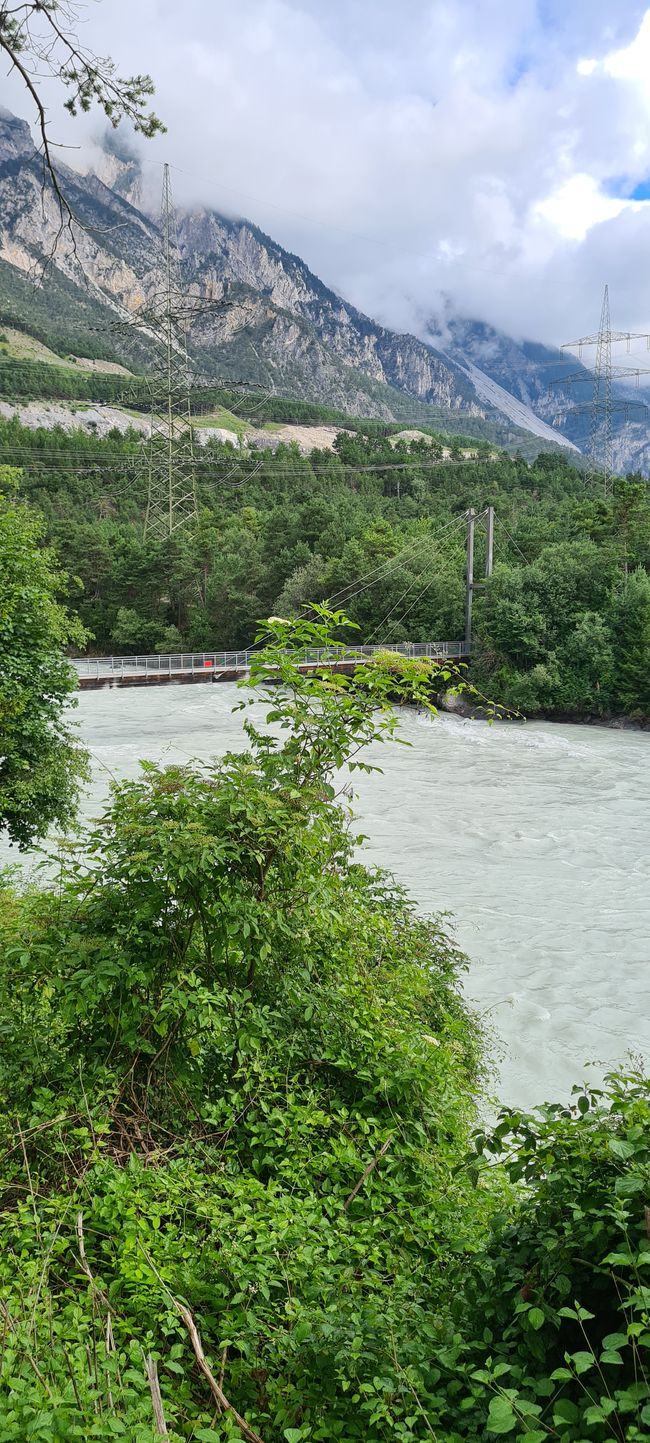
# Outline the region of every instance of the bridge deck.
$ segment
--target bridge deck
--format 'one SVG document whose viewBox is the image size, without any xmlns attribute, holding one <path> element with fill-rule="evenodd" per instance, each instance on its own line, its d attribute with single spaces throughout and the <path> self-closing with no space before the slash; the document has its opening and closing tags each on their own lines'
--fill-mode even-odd
<svg viewBox="0 0 650 1443">
<path fill-rule="evenodd" d="M 177 654 L 146 654 L 124 657 L 89 657 L 72 659 L 82 689 L 96 689 L 101 687 L 158 685 L 168 683 L 232 682 L 247 676 L 254 653 L 247 650 Z M 326 665 L 349 671 L 361 660 L 370 659 L 378 653 L 388 650 L 407 657 L 423 657 L 442 662 L 467 659 L 468 648 L 465 642 L 445 642 L 361 646 L 347 650 L 330 649 L 308 651 L 301 653 L 301 664 L 306 667 Z"/>
</svg>

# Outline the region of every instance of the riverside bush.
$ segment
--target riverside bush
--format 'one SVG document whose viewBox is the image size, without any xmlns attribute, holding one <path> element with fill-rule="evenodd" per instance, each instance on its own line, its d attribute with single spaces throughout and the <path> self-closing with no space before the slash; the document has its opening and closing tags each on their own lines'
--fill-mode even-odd
<svg viewBox="0 0 650 1443">
<path fill-rule="evenodd" d="M 116 786 L 108 812 L 81 843 L 67 848 L 56 883 L 18 895 L 6 884 L 0 898 L 0 1443 L 120 1437 L 138 1443 L 172 1440 L 352 1443 L 476 1443 L 501 1436 L 529 1443 L 639 1443 L 650 1438 L 650 1211 L 650 1097 L 643 1076 L 613 1076 L 603 1089 L 578 1089 L 570 1106 L 548 1105 L 531 1116 L 505 1110 L 490 1131 L 476 1132 L 476 1103 L 484 1085 L 483 1038 L 458 989 L 465 964 L 440 919 L 420 918 L 391 878 L 362 866 L 337 769 L 369 766 L 364 747 L 395 731 L 394 697 L 426 704 L 454 678 L 424 662 L 358 666 L 354 678 L 300 668 L 301 649 L 328 646 L 346 618 L 318 607 L 313 621 L 272 621 L 252 679 L 266 689 L 268 730 L 246 721 L 248 749 L 209 767 L 144 768 L 141 780 Z"/>
<path fill-rule="evenodd" d="M 484 1180 L 494 1168 L 493 1158 L 515 1189 L 508 1208 L 495 1210 L 485 1243 L 463 1275 L 462 1289 L 452 1306 L 458 1326 L 427 1377 L 428 1416 L 437 1436 L 452 1442 L 504 1436 L 533 1443 L 554 1439 L 567 1443 L 650 1440 L 650 1093 L 647 1080 L 639 1074 L 609 1076 L 604 1088 L 575 1088 L 571 1106 L 550 1104 L 529 1115 L 504 1110 L 491 1134 L 474 1138 L 475 1178 Z"/>
<path fill-rule="evenodd" d="M 332 776 L 340 765 L 368 766 L 358 749 L 394 729 L 388 699 L 397 689 L 422 701 L 440 681 L 415 666 L 412 677 L 361 666 L 356 679 L 301 672 L 295 647 L 328 644 L 344 617 L 323 612 L 311 623 L 272 622 L 270 644 L 257 660 L 255 681 L 269 684 L 270 734 L 247 721 L 248 749 L 209 768 L 145 768 L 141 780 L 116 786 L 108 812 L 81 845 L 69 847 L 55 885 L 20 896 L 2 893 L 0 1309 L 4 1323 L 0 1397 L 0 1440 L 126 1437 L 143 1443 L 157 1436 L 150 1376 L 158 1375 L 167 1435 L 175 1439 L 421 1439 L 429 1426 L 412 1392 L 408 1369 L 421 1368 L 442 1335 L 439 1317 L 458 1258 L 477 1245 L 487 1204 L 463 1166 L 481 1068 L 480 1034 L 458 991 L 464 962 L 437 919 L 419 919 L 396 884 L 355 861 L 355 835 Z M 191 1340 L 196 1326 L 208 1359 L 206 1375 Z"/>
</svg>

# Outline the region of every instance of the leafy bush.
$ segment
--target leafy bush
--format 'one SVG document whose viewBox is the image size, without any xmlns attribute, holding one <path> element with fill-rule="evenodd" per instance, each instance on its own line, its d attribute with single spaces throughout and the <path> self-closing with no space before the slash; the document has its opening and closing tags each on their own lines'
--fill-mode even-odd
<svg viewBox="0 0 650 1443">
<path fill-rule="evenodd" d="M 487 1159 L 495 1158 L 516 1190 L 514 1202 L 493 1218 L 487 1244 L 477 1255 L 456 1310 L 457 1332 L 436 1358 L 435 1377 L 429 1377 L 432 1427 L 445 1426 L 444 1438 L 469 1440 L 500 1435 L 535 1443 L 557 1438 L 569 1443 L 650 1439 L 650 1089 L 644 1076 L 613 1075 L 604 1089 L 575 1089 L 572 1106 L 549 1105 L 530 1116 L 506 1110 L 490 1136 L 479 1134 L 475 1140 L 476 1180 L 488 1176 Z"/>
<path fill-rule="evenodd" d="M 246 721 L 249 751 L 227 757 L 212 770 L 146 767 L 142 780 L 117 786 L 107 815 L 79 848 L 71 848 L 54 887 L 23 896 L 2 893 L 2 969 L 0 975 L 2 1212 L 0 1216 L 0 1307 L 6 1326 L 0 1370 L 0 1440 L 124 1437 L 146 1443 L 155 1435 L 148 1376 L 157 1369 L 169 1436 L 179 1439 L 349 1440 L 422 1439 L 429 1426 L 413 1397 L 407 1370 L 422 1367 L 438 1337 L 449 1279 L 485 1225 L 486 1199 L 462 1167 L 480 1074 L 480 1037 L 458 991 L 464 962 L 438 921 L 417 918 L 398 887 L 355 861 L 355 837 L 332 776 L 340 765 L 366 766 L 359 748 L 390 733 L 394 725 L 387 701 L 396 688 L 423 700 L 435 679 L 418 669 L 399 678 L 364 665 L 355 679 L 300 669 L 301 648 L 325 644 L 344 618 L 328 614 L 313 623 L 271 623 L 271 643 L 256 661 L 255 681 L 271 687 L 267 732 Z M 197 1326 L 209 1362 L 202 1367 L 193 1329 Z"/>
<path fill-rule="evenodd" d="M 0 755 L 0 825 L 12 841 L 24 847 L 43 837 L 52 824 L 66 825 L 74 818 L 80 783 L 86 775 L 87 758 L 65 716 L 77 687 L 77 676 L 65 655 L 65 647 L 74 642 L 82 646 L 88 638 L 78 619 L 71 617 L 57 599 L 67 582 L 52 552 L 42 546 L 42 525 L 36 515 L 12 494 L 19 476 L 12 468 L 0 466 Z"/>
</svg>

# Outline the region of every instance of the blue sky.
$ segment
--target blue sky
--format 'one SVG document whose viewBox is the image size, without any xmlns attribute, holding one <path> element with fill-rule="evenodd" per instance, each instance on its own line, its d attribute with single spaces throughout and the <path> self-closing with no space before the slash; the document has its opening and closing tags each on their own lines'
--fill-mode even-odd
<svg viewBox="0 0 650 1443">
<path fill-rule="evenodd" d="M 518 336 L 559 342 L 596 325 L 604 281 L 609 282 L 616 325 L 638 329 L 650 326 L 650 2 L 602 0 L 238 0 L 103 0 L 86 6 L 85 40 L 129 70 L 151 70 L 157 85 L 156 107 L 168 124 L 168 135 L 142 148 L 146 175 L 155 193 L 163 158 L 172 161 L 179 200 L 248 215 L 356 304 L 393 326 L 425 332 L 432 317 L 443 318 L 447 306 L 503 327 Z M 96 117 L 73 126 L 62 114 L 56 128 L 62 142 L 84 141 L 76 163 L 87 164 L 100 128 Z M 4 102 L 29 119 L 29 104 L 14 79 L 1 90 Z M 58 98 L 48 95 L 54 118 Z"/>
</svg>

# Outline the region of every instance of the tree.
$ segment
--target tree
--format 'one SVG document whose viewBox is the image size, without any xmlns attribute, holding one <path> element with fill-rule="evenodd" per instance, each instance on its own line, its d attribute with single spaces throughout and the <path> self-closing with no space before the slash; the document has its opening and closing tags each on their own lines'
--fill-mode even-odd
<svg viewBox="0 0 650 1443">
<path fill-rule="evenodd" d="M 154 91 L 153 81 L 146 73 L 122 78 L 110 57 L 100 57 L 80 44 L 75 32 L 84 6 L 76 0 L 0 0 L 0 48 L 9 58 L 10 68 L 19 74 L 35 106 L 45 166 L 57 198 L 62 224 L 74 220 L 73 213 L 63 191 L 52 151 L 53 145 L 40 85 L 44 77 L 54 77 L 62 83 L 68 94 L 63 106 L 73 117 L 98 105 L 114 129 L 126 118 L 137 132 L 149 138 L 164 128 L 157 116 L 147 109 L 147 103 Z"/>
<path fill-rule="evenodd" d="M 110 635 L 119 653 L 140 649 L 147 651 L 153 647 L 161 635 L 162 624 L 154 619 L 143 616 L 135 608 L 120 607 L 117 612 L 116 619 Z"/>
<path fill-rule="evenodd" d="M 0 494 L 0 821 L 12 841 L 24 847 L 44 836 L 51 824 L 65 825 L 73 818 L 80 784 L 86 773 L 86 755 L 62 717 L 77 686 L 75 671 L 64 655 L 64 649 L 71 641 L 82 645 L 88 636 L 79 622 L 70 617 L 57 598 L 66 584 L 66 575 L 58 570 L 54 554 L 41 546 L 42 524 L 30 509 L 6 494 Z M 18 474 L 0 466 L 0 484 L 6 492 L 16 481 Z"/>
<path fill-rule="evenodd" d="M 639 568 L 628 577 L 615 598 L 614 609 L 614 633 L 616 648 L 615 688 L 618 701 L 626 712 L 636 712 L 646 716 L 650 715 L 650 579 L 645 571 Z"/>
</svg>

